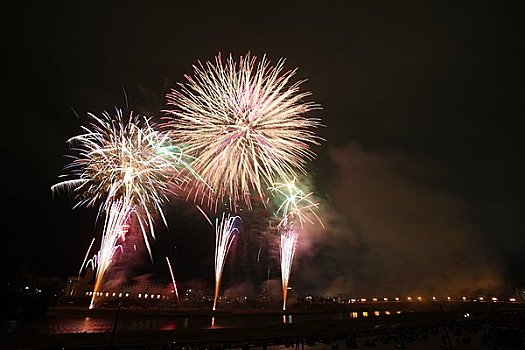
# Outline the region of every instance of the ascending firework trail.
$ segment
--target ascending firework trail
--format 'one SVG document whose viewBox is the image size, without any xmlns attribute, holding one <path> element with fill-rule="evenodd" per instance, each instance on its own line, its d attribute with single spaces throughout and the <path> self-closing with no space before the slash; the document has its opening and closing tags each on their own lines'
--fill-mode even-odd
<svg viewBox="0 0 525 350">
<path fill-rule="evenodd" d="M 282 308 L 284 312 L 286 309 L 287 296 L 289 279 L 294 256 L 296 248 L 297 239 L 297 235 L 294 229 L 290 228 L 285 228 L 281 234 L 280 247 L 281 272 L 282 282 L 283 305 Z"/>
<path fill-rule="evenodd" d="M 239 216 L 231 216 L 229 213 L 226 217 L 224 212 L 219 223 L 219 218 L 216 218 L 215 223 L 215 286 L 214 301 L 212 309 L 215 311 L 220 287 L 221 283 L 223 270 L 226 258 L 233 242 L 236 236 L 239 232 L 239 229 L 235 226 L 237 220 L 241 220 Z M 213 226 L 212 222 L 200 207 L 197 207 L 205 217 L 209 223 Z"/>
<path fill-rule="evenodd" d="M 180 303 L 178 291 L 177 286 L 175 280 L 174 274 L 172 269 L 171 264 L 168 258 L 169 257 L 165 257 L 167 262 L 168 267 L 170 272 L 170 274 L 174 288 L 174 292 L 176 296 L 177 301 L 178 305 Z"/>
</svg>

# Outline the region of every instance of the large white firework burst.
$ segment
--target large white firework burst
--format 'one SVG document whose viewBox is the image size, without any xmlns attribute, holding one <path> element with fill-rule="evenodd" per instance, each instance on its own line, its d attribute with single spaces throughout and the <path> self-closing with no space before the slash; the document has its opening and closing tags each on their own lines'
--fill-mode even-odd
<svg viewBox="0 0 525 350">
<path fill-rule="evenodd" d="M 99 204 L 99 215 L 110 212 L 114 202 L 126 203 L 126 209 L 135 213 L 145 238 L 148 231 L 154 238 L 154 218 L 158 213 L 167 224 L 161 207 L 168 199 L 168 194 L 173 191 L 173 185 L 180 186 L 186 181 L 186 169 L 194 174 L 189 163 L 189 158 L 184 155 L 181 148 L 174 144 L 168 134 L 156 129 L 150 118 L 131 113 L 126 118 L 119 108 L 114 115 L 104 112 L 101 117 L 88 113 L 92 123 L 82 127 L 84 133 L 68 139 L 72 152 L 72 160 L 66 167 L 67 173 L 60 176 L 67 179 L 52 186 L 52 192 L 62 189 L 70 191 L 75 194 L 76 202 L 75 207 L 83 206 L 88 207 Z"/>
<path fill-rule="evenodd" d="M 319 144 L 320 139 L 313 130 L 321 124 L 319 119 L 305 116 L 307 112 L 322 108 L 316 103 L 303 101 L 312 93 L 300 91 L 300 86 L 304 81 L 290 82 L 297 70 L 283 71 L 285 59 L 280 59 L 274 67 L 264 55 L 260 60 L 249 54 L 240 57 L 237 63 L 231 55 L 225 61 L 219 53 L 213 62 L 208 61 L 194 66 L 194 76 L 185 75 L 187 82 L 179 84 L 179 89 L 173 89 L 167 94 L 168 114 L 166 126 L 173 132 L 175 136 L 188 146 L 188 152 L 199 159 L 194 165 L 195 169 L 203 178 L 205 182 L 194 182 L 189 193 L 212 209 L 220 200 L 228 199 L 235 204 L 243 202 L 250 206 L 252 195 L 257 195 L 263 202 L 266 197 L 264 190 L 274 182 L 274 178 L 293 178 L 296 171 L 305 172 L 306 162 L 316 157 L 311 148 L 312 144 Z"/>
</svg>

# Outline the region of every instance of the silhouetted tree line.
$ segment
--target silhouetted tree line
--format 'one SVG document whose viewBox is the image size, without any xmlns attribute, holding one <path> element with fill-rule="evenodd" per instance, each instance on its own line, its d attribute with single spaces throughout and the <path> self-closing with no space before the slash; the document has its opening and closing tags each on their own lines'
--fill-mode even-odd
<svg viewBox="0 0 525 350">
<path fill-rule="evenodd" d="M 37 276 L 30 272 L 25 265 L 19 265 L 17 268 L 2 276 L 0 294 L 0 314 L 5 319 L 40 317 L 44 315 L 50 306 L 56 305 L 63 292 L 65 285 L 61 278 L 57 277 Z"/>
</svg>

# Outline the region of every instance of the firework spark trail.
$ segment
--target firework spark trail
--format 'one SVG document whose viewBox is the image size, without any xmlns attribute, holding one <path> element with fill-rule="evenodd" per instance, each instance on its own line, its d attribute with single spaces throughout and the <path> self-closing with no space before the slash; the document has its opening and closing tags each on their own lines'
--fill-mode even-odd
<svg viewBox="0 0 525 350">
<path fill-rule="evenodd" d="M 95 238 L 94 236 L 90 244 L 83 261 L 79 270 L 78 277 L 80 277 L 80 275 L 86 263 L 87 259 L 92 247 L 95 240 Z"/>
<path fill-rule="evenodd" d="M 319 217 L 314 210 L 318 208 L 319 204 L 314 202 L 310 199 L 313 193 L 312 192 L 305 194 L 295 183 L 295 179 L 281 183 L 277 182 L 272 184 L 268 189 L 279 202 L 280 203 L 278 208 L 274 214 L 281 219 L 277 227 L 280 228 L 297 218 L 302 228 L 305 221 L 311 224 L 315 223 L 310 217 L 311 214 L 324 228 L 324 225 Z"/>
<path fill-rule="evenodd" d="M 100 288 L 104 274 L 110 263 L 118 235 L 129 223 L 125 222 L 133 213 L 139 224 L 151 259 L 153 259 L 148 239 L 148 234 L 155 239 L 154 224 L 154 215 L 159 213 L 165 225 L 167 225 L 161 206 L 168 200 L 167 194 L 174 192 L 169 188 L 173 185 L 178 188 L 187 181 L 188 176 L 197 176 L 189 164 L 190 157 L 185 156 L 181 148 L 173 144 L 168 133 L 157 131 L 150 119 L 131 112 L 127 120 L 120 109 L 116 109 L 115 116 L 104 111 L 101 117 L 88 113 L 92 121 L 88 127 L 82 126 L 84 133 L 71 138 L 68 142 L 75 154 L 71 156 L 72 162 L 66 166 L 67 174 L 60 176 L 70 178 L 51 186 L 52 193 L 62 190 L 74 192 L 76 201 L 74 208 L 82 206 L 89 207 L 99 203 L 99 211 L 97 216 L 106 215 L 102 242 L 99 252 L 92 264 L 97 266 L 95 289 Z"/>
<path fill-rule="evenodd" d="M 117 242 L 125 240 L 125 236 L 129 229 L 129 219 L 133 209 L 133 205 L 125 200 L 118 200 L 120 201 L 113 202 L 106 217 L 103 232 L 101 247 L 96 258 L 97 268 L 92 298 L 89 309 L 92 309 L 95 305 L 95 298 L 101 287 L 104 276 L 113 259 L 115 252 L 123 247 Z"/>
<path fill-rule="evenodd" d="M 174 291 L 176 295 L 178 305 L 180 303 L 178 291 L 174 276 L 170 261 L 169 260 L 167 256 L 166 259 L 169 269 L 173 284 L 174 288 Z"/>
<path fill-rule="evenodd" d="M 164 111 L 170 114 L 165 125 L 177 138 L 188 145 L 188 152 L 200 160 L 194 164 L 195 169 L 205 181 L 191 184 L 189 196 L 215 210 L 219 201 L 229 197 L 233 202 L 232 208 L 242 200 L 251 208 L 251 194 L 257 194 L 264 204 L 265 195 L 263 184 L 271 185 L 275 177 L 292 178 L 295 170 L 305 172 L 306 161 L 314 158 L 315 154 L 311 149 L 312 144 L 319 144 L 321 138 L 315 135 L 313 129 L 322 126 L 319 119 L 304 117 L 305 113 L 322 108 L 317 103 L 302 101 L 312 93 L 300 91 L 299 87 L 304 81 L 290 83 L 297 70 L 283 72 L 285 59 L 281 59 L 273 67 L 264 55 L 258 62 L 256 57 L 249 54 L 240 57 L 238 63 L 230 56 L 225 62 L 219 53 L 214 63 L 207 61 L 194 67 L 194 76 L 185 76 L 187 82 L 179 84 L 179 90 L 173 89 L 166 95 L 168 103 L 173 109 Z"/>
<path fill-rule="evenodd" d="M 293 260 L 296 248 L 297 239 L 297 235 L 294 229 L 285 229 L 281 234 L 280 250 L 281 270 L 282 283 L 283 303 L 283 311 L 286 310 L 286 306 L 288 286 L 289 279 Z"/>
<path fill-rule="evenodd" d="M 235 233 L 239 232 L 238 228 L 235 227 L 235 221 L 241 217 L 227 215 L 227 218 L 223 212 L 222 218 L 220 224 L 218 218 L 216 219 L 215 230 L 216 237 L 215 240 L 215 290 L 213 308 L 214 312 L 216 309 L 217 300 L 225 261 L 230 248 L 235 238 Z"/>
</svg>

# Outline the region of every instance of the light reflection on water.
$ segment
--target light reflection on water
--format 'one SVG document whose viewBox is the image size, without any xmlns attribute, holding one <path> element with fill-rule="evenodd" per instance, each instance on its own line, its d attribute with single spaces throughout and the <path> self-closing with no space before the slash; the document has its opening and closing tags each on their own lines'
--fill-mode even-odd
<svg viewBox="0 0 525 350">
<path fill-rule="evenodd" d="M 75 333 L 99 333 L 112 331 L 112 322 L 108 322 L 108 320 L 86 317 L 84 318 L 74 319 L 52 320 L 52 322 L 45 322 L 42 327 L 41 323 L 36 324 L 30 323 L 26 325 L 25 322 L 18 322 L 14 331 L 20 331 L 25 328 L 31 334 L 52 334 Z"/>
<path fill-rule="evenodd" d="M 27 335 L 60 334 L 81 333 L 98 333 L 111 332 L 115 323 L 115 319 L 107 318 L 86 317 L 84 318 L 60 318 L 16 321 L 10 321 L 8 325 L 4 323 L 4 329 L 9 333 L 17 333 Z M 166 318 L 153 318 L 135 319 L 123 318 L 118 320 L 116 327 L 116 331 L 134 331 L 157 330 L 164 330 L 168 331 L 177 329 L 177 325 L 182 323 L 181 320 Z"/>
<path fill-rule="evenodd" d="M 401 311 L 392 312 L 388 311 L 376 311 L 370 312 L 366 311 L 354 312 L 347 313 L 317 315 L 313 314 L 264 315 L 211 317 L 207 316 L 183 317 L 154 317 L 150 316 L 138 317 L 120 317 L 117 321 L 116 332 L 160 330 L 168 331 L 178 329 L 241 328 L 256 324 L 263 326 L 272 325 L 298 323 L 309 321 L 332 319 L 356 318 L 395 314 Z M 115 317 L 58 317 L 50 318 L 4 322 L 3 327 L 4 332 L 16 334 L 29 335 L 83 333 L 98 333 L 111 332 L 115 323 Z"/>
<path fill-rule="evenodd" d="M 292 324 L 293 322 L 293 315 L 289 314 L 291 315 L 284 315 L 282 316 L 283 318 L 283 322 L 281 323 L 286 324 Z"/>
<path fill-rule="evenodd" d="M 385 311 L 373 311 L 373 313 L 372 314 L 367 311 L 357 312 L 350 312 L 348 317 L 351 318 L 368 317 L 372 315 L 377 316 L 386 315 L 384 316 L 390 315 L 393 313 L 392 312 L 388 310 L 383 310 Z M 396 314 L 400 314 L 402 312 L 400 311 L 396 311 Z"/>
<path fill-rule="evenodd" d="M 215 317 L 211 317 L 211 323 L 209 327 L 205 327 L 211 329 L 225 328 L 227 328 L 229 327 L 223 324 L 219 324 L 218 319 Z M 223 320 L 222 318 L 221 320 Z"/>
<path fill-rule="evenodd" d="M 101 323 L 91 319 L 90 317 L 85 317 L 81 324 L 79 328 L 79 332 L 77 333 L 93 333 L 104 332 L 108 331 L 107 326 L 107 325 Z"/>
<path fill-rule="evenodd" d="M 177 329 L 177 325 L 175 321 L 169 321 L 169 322 L 160 327 L 159 330 L 168 331 L 174 330 Z"/>
</svg>

